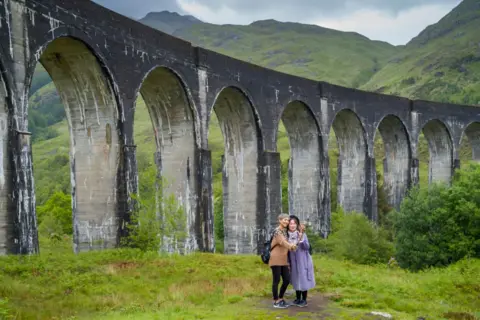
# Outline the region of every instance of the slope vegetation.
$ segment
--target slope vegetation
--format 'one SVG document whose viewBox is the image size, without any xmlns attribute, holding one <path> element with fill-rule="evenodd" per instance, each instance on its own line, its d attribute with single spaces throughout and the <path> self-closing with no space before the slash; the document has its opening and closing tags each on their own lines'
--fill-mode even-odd
<svg viewBox="0 0 480 320">
<path fill-rule="evenodd" d="M 465 0 L 437 23 L 428 27 L 404 47 L 378 72 L 365 84 L 360 87 L 367 90 L 394 94 L 417 99 L 425 99 L 437 101 L 470 104 L 480 104 L 480 2 L 476 0 Z"/>
</svg>

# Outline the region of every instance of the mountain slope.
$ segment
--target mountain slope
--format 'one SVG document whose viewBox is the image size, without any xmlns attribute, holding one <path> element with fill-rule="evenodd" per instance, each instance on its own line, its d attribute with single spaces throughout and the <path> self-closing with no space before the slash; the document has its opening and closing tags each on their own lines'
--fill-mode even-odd
<svg viewBox="0 0 480 320">
<path fill-rule="evenodd" d="M 361 88 L 367 90 L 394 94 L 419 99 L 426 99 L 444 102 L 450 102 L 472 104 L 480 104 L 480 0 L 465 0 L 437 23 L 428 27 L 412 40 L 376 74 L 365 84 Z"/>
<path fill-rule="evenodd" d="M 351 87 L 357 87 L 366 82 L 374 73 L 380 69 L 390 56 L 396 52 L 397 48 L 385 42 L 373 41 L 357 33 L 340 31 L 324 28 L 314 25 L 308 25 L 297 23 L 280 22 L 273 20 L 258 21 L 246 26 L 236 25 L 218 25 L 203 23 L 187 24 L 189 17 L 185 17 L 183 27 L 177 29 L 173 34 L 196 45 L 269 68 L 316 80 L 320 80 Z M 172 29 L 159 21 L 142 19 L 141 22 L 168 33 Z M 156 17 L 162 19 L 168 15 L 164 13 L 162 17 Z"/>
<path fill-rule="evenodd" d="M 183 16 L 175 12 L 163 11 L 161 12 L 152 12 L 148 13 L 145 17 L 138 21 L 145 24 L 169 34 L 173 34 L 178 31 L 201 23 L 203 22 L 192 16 Z"/>
</svg>

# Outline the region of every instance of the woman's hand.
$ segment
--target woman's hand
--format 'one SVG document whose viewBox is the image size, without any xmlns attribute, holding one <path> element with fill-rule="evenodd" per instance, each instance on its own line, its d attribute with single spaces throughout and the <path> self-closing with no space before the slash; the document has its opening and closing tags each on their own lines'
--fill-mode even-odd
<svg viewBox="0 0 480 320">
<path fill-rule="evenodd" d="M 306 224 L 300 224 L 299 228 L 299 232 L 303 234 L 304 233 L 306 228 L 305 225 Z"/>
</svg>

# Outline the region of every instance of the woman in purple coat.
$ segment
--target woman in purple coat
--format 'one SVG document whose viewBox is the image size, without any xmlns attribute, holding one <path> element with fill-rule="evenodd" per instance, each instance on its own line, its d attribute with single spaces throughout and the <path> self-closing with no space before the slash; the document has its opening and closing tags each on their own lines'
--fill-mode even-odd
<svg viewBox="0 0 480 320">
<path fill-rule="evenodd" d="M 307 292 L 316 286 L 312 258 L 309 252 L 309 244 L 307 236 L 304 231 L 305 226 L 300 224 L 299 218 L 291 214 L 288 229 L 289 243 L 297 243 L 297 251 L 289 251 L 290 276 L 291 282 L 296 292 L 296 298 L 293 302 L 294 305 L 301 307 L 307 306 Z"/>
</svg>

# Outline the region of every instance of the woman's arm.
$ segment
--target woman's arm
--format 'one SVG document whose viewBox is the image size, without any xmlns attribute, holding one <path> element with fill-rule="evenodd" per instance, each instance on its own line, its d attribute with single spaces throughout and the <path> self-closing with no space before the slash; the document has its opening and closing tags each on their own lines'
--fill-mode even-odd
<svg viewBox="0 0 480 320">
<path fill-rule="evenodd" d="M 277 245 L 284 247 L 290 250 L 292 250 L 296 248 L 298 246 L 295 244 L 290 244 L 285 237 L 280 231 L 276 231 L 274 235 L 274 239 L 275 239 Z"/>
<path fill-rule="evenodd" d="M 310 245 L 309 244 L 308 238 L 306 234 L 307 233 L 301 233 L 299 239 L 300 239 L 298 243 L 298 247 L 304 250 L 308 250 Z"/>
</svg>

